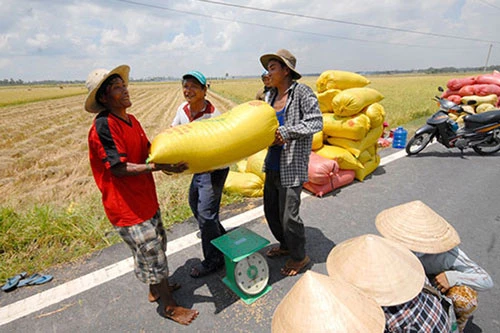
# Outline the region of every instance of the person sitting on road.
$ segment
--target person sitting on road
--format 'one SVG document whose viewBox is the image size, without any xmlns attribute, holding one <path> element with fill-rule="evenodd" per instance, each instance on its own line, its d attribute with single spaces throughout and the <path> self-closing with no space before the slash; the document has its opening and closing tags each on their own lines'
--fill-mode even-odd
<svg viewBox="0 0 500 333">
<path fill-rule="evenodd" d="M 179 287 L 168 283 L 169 268 L 166 253 L 166 234 L 163 226 L 152 172 L 158 170 L 179 173 L 187 169 L 187 164 L 182 162 L 174 165 L 164 164 L 146 163 L 149 151 L 150 143 L 141 125 L 135 117 L 126 111 L 132 104 L 128 90 L 130 66 L 122 65 L 112 70 L 98 69 L 91 72 L 85 84 L 89 91 L 85 104 L 85 111 L 97 114 L 89 131 L 88 138 L 90 165 L 96 183 L 102 194 L 102 201 L 106 215 L 115 229 L 132 251 L 135 267 L 135 275 L 140 281 L 149 285 L 149 302 L 160 301 L 164 308 L 162 312 L 167 318 L 188 326 L 198 315 L 198 311 L 180 307 L 173 298 L 172 291 Z"/>
<path fill-rule="evenodd" d="M 326 266 L 329 276 L 338 276 L 355 286 L 367 295 L 373 298 L 383 309 L 386 321 L 384 332 L 400 333 L 415 332 L 450 332 L 451 322 L 449 317 L 436 295 L 428 292 L 424 286 L 428 282 L 422 265 L 416 256 L 404 246 L 394 241 L 375 235 L 367 234 L 343 241 L 332 249 L 327 258 Z"/>
<path fill-rule="evenodd" d="M 463 332 L 468 320 L 477 308 L 478 304 L 477 291 L 484 291 L 493 287 L 493 281 L 489 274 L 481 267 L 467 256 L 458 246 L 460 242 L 459 235 L 452 225 L 421 201 L 417 200 L 384 210 L 376 218 L 376 226 L 379 232 L 385 237 L 399 242 L 415 253 L 422 263 L 429 278 L 440 292 L 452 300 L 457 320 L 459 331 Z"/>
</svg>

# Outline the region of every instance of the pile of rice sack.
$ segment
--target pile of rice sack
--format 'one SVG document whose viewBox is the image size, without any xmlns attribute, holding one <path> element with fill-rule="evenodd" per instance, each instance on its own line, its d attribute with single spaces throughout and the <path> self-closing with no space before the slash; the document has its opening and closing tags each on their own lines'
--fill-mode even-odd
<svg viewBox="0 0 500 333">
<path fill-rule="evenodd" d="M 483 113 L 500 107 L 500 72 L 495 70 L 492 74 L 486 74 L 462 78 L 458 78 L 450 79 L 447 84 L 447 89 L 441 96 L 457 104 L 461 104 L 466 111 L 473 113 Z M 463 125 L 463 117 L 467 114 L 455 115 L 450 113 L 450 118 L 454 119 L 461 125 Z"/>
<path fill-rule="evenodd" d="M 323 115 L 323 131 L 316 134 L 313 139 L 313 151 L 319 155 L 328 159 L 334 160 L 338 163 L 341 170 L 354 170 L 356 180 L 362 181 L 377 168 L 380 162 L 380 157 L 377 153 L 378 145 L 378 138 L 383 134 L 383 125 L 385 118 L 385 111 L 382 105 L 378 103 L 385 97 L 376 90 L 366 86 L 371 82 L 363 76 L 352 72 L 333 70 L 327 70 L 321 74 L 317 81 L 317 95 L 321 111 Z"/>
</svg>

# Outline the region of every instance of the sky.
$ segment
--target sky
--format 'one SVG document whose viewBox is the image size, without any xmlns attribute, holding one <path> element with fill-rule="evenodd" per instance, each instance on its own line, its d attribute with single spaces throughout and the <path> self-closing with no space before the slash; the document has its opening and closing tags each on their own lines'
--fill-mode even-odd
<svg viewBox="0 0 500 333">
<path fill-rule="evenodd" d="M 182 0 L 0 0 L 0 78 L 28 81 L 53 80 L 84 80 L 93 69 L 100 68 L 111 69 L 122 64 L 131 65 L 131 78 L 142 79 L 153 77 L 180 77 L 189 70 L 199 70 L 208 77 L 259 76 L 263 70 L 259 57 L 285 47 L 297 57 L 297 71 L 303 74 L 319 73 L 332 69 L 358 72 L 388 70 L 404 70 L 449 67 L 482 67 L 486 65 L 500 65 L 500 0 L 494 0 L 267 0 Z"/>
</svg>

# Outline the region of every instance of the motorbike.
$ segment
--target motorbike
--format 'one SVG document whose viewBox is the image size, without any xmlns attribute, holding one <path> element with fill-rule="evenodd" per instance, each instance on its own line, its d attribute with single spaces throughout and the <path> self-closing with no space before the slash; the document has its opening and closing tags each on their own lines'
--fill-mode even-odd
<svg viewBox="0 0 500 333">
<path fill-rule="evenodd" d="M 477 154 L 484 155 L 488 155 L 496 153 L 500 150 L 500 110 L 493 110 L 478 114 L 474 114 L 466 110 L 461 106 L 439 96 L 435 96 L 433 100 L 439 102 L 439 110 L 426 120 L 426 124 L 416 130 L 415 134 L 408 142 L 405 148 L 407 155 L 415 155 L 422 151 L 434 138 L 440 143 L 448 148 L 459 148 L 462 154 L 465 148 L 472 148 Z M 458 123 L 449 117 L 449 113 L 454 113 L 457 115 L 468 113 L 463 118 L 464 125 L 459 128 Z M 472 105 L 477 102 L 471 100 L 467 104 Z M 438 91 L 444 91 L 442 87 L 438 87 Z"/>
</svg>

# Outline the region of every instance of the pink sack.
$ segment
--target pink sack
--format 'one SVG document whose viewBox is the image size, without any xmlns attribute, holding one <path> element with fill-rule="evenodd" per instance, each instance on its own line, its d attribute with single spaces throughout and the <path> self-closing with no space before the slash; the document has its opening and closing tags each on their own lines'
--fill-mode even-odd
<svg viewBox="0 0 500 333">
<path fill-rule="evenodd" d="M 450 101 L 451 101 L 456 104 L 458 105 L 461 104 L 461 100 L 462 96 L 458 95 L 451 95 L 445 98 Z"/>
<path fill-rule="evenodd" d="M 472 85 L 476 83 L 475 81 L 475 77 L 468 77 L 466 78 L 460 78 L 450 79 L 447 84 L 447 87 L 451 90 L 459 90 L 463 87 L 468 85 Z"/>
<path fill-rule="evenodd" d="M 495 94 L 500 97 L 500 86 L 493 84 L 477 84 L 473 86 L 475 91 L 476 92 L 472 95 L 485 96 L 492 94 Z"/>
<path fill-rule="evenodd" d="M 476 84 L 492 84 L 500 86 L 500 75 L 486 74 L 485 75 L 481 75 L 477 76 L 476 80 Z"/>
<path fill-rule="evenodd" d="M 320 185 L 325 184 L 330 182 L 331 177 L 338 172 L 339 168 L 337 161 L 323 157 L 313 152 L 311 152 L 309 159 L 308 172 L 308 176 L 309 182 Z"/>
<path fill-rule="evenodd" d="M 331 179 L 328 183 L 321 185 L 316 184 L 309 182 L 304 183 L 303 186 L 305 189 L 319 197 L 321 197 L 333 191 L 333 190 L 349 184 L 353 182 L 355 178 L 355 170 L 344 170 L 340 169 Z"/>
<path fill-rule="evenodd" d="M 468 96 L 475 95 L 475 85 L 466 85 L 459 89 L 458 95 L 463 96 Z"/>
<path fill-rule="evenodd" d="M 459 92 L 459 90 L 453 90 L 447 89 L 441 96 L 442 98 L 446 98 L 452 95 L 460 95 Z"/>
</svg>

